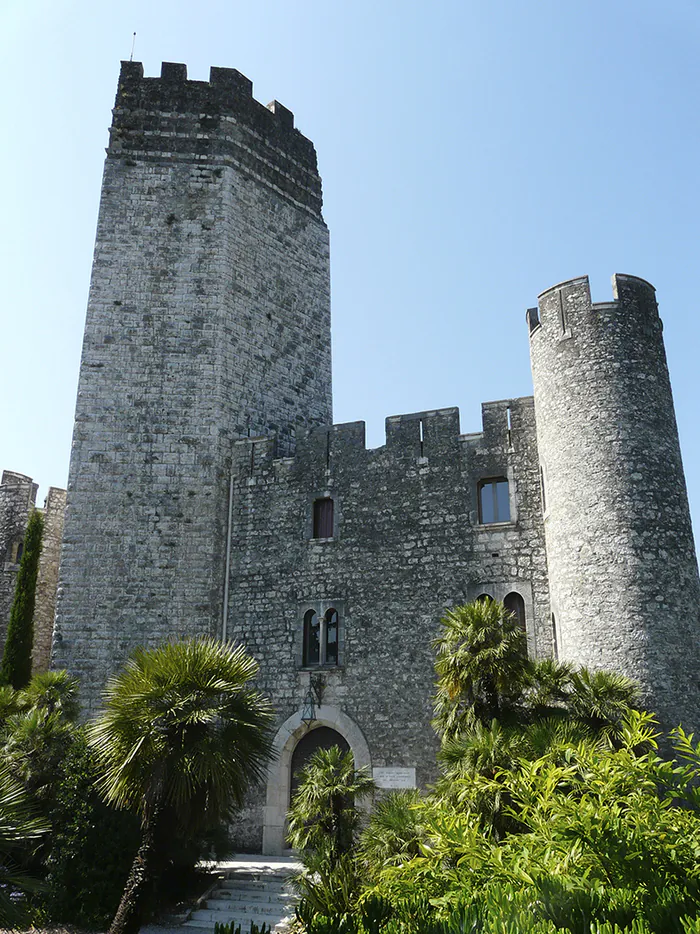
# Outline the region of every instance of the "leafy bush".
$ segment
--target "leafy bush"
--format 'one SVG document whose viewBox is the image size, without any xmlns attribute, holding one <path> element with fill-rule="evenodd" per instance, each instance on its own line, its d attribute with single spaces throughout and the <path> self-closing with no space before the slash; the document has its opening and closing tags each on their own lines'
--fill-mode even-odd
<svg viewBox="0 0 700 934">
<path fill-rule="evenodd" d="M 81 730 L 72 743 L 61 765 L 51 817 L 53 828 L 51 847 L 47 859 L 47 876 L 48 890 L 45 903 L 52 920 L 90 927 L 101 927 L 109 923 L 117 908 L 139 839 L 139 821 L 134 815 L 111 808 L 102 801 L 95 789 L 97 775 L 94 757 Z"/>
<path fill-rule="evenodd" d="M 528 660 L 517 620 L 493 600 L 448 611 L 434 646 L 436 653 L 435 727 L 442 741 L 438 762 L 442 777 L 424 798 L 414 792 L 388 796 L 378 803 L 358 846 L 355 832 L 347 834 L 336 866 L 317 858 L 332 841 L 331 780 L 317 781 L 315 807 L 302 810 L 295 800 L 289 825 L 299 834 L 293 841 L 315 854 L 315 862 L 304 852 L 308 874 L 301 880 L 298 919 L 306 934 L 619 934 L 700 934 L 700 748 L 679 728 L 672 737 L 677 759 L 671 762 L 659 756 L 654 716 L 639 711 L 637 687 L 622 675 L 578 669 L 552 660 Z"/>
</svg>

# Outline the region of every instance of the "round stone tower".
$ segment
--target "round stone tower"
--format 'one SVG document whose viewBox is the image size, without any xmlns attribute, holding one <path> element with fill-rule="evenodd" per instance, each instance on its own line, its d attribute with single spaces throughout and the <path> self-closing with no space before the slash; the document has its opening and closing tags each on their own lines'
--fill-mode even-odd
<svg viewBox="0 0 700 934">
<path fill-rule="evenodd" d="M 641 278 L 618 274 L 613 277 L 613 302 L 592 304 L 587 276 L 553 286 L 539 297 L 539 308 L 528 311 L 537 430 L 552 611 L 552 641 L 559 658 L 597 669 L 618 670 L 640 681 L 646 705 L 657 712 L 665 729 L 682 722 L 688 730 L 698 727 L 700 691 L 700 586 L 674 409 L 654 288 Z"/>
</svg>

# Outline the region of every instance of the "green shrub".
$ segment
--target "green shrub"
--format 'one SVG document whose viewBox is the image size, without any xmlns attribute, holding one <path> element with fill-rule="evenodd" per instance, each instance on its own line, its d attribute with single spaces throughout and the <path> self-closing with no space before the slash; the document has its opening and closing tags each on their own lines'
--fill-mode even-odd
<svg viewBox="0 0 700 934">
<path fill-rule="evenodd" d="M 118 906 L 139 839 L 139 821 L 134 815 L 116 810 L 103 803 L 94 788 L 96 772 L 92 754 L 81 730 L 68 749 L 61 766 L 51 818 L 53 829 L 51 847 L 47 858 L 48 888 L 45 905 L 52 920 L 89 927 L 102 927 L 110 922 Z"/>
</svg>

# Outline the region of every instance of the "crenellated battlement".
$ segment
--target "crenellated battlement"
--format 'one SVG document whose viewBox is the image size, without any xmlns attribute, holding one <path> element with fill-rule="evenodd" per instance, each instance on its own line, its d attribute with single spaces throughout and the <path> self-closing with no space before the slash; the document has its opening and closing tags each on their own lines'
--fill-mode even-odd
<svg viewBox="0 0 700 934">
<path fill-rule="evenodd" d="M 314 144 L 294 128 L 294 114 L 277 100 L 266 106 L 254 99 L 252 81 L 235 69 L 211 67 L 209 81 L 188 80 L 186 64 L 163 62 L 160 77 L 145 77 L 142 62 L 122 62 L 107 156 L 129 159 L 183 161 L 224 165 L 232 164 L 272 183 L 276 189 L 319 214 L 321 209 L 321 187 Z"/>
<path fill-rule="evenodd" d="M 534 401 L 531 396 L 482 403 L 482 428 L 477 432 L 461 433 L 459 407 L 454 407 L 390 416 L 385 419 L 385 444 L 371 449 L 366 446 L 366 422 L 360 421 L 317 427 L 297 438 L 295 454 L 281 457 L 276 436 L 258 436 L 234 441 L 234 470 L 244 475 L 272 469 L 274 464 L 305 470 L 352 460 L 360 455 L 365 463 L 380 461 L 410 464 L 429 463 L 431 458 L 448 462 L 462 451 L 490 452 L 494 455 L 512 450 L 517 433 L 530 432 L 534 423 Z"/>
<path fill-rule="evenodd" d="M 594 303 L 591 299 L 589 276 L 578 277 L 558 283 L 538 295 L 538 307 L 528 309 L 526 314 L 530 335 L 534 335 L 541 329 L 550 335 L 561 339 L 572 337 L 578 327 L 596 326 L 602 322 L 609 323 L 610 315 L 629 320 L 632 312 L 631 325 L 659 320 L 654 287 L 647 281 L 639 277 L 623 274 L 613 274 L 612 279 L 613 300 L 609 302 Z"/>
</svg>

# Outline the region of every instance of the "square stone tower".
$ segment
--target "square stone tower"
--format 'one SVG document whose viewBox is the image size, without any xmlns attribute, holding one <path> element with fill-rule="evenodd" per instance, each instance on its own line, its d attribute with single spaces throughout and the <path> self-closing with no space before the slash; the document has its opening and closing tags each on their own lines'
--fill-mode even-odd
<svg viewBox="0 0 700 934">
<path fill-rule="evenodd" d="M 235 70 L 212 67 L 209 82 L 188 81 L 185 65 L 164 63 L 160 78 L 144 78 L 141 63 L 122 64 L 106 160 L 81 365 L 70 471 L 53 662 L 80 676 L 85 704 L 94 708 L 106 677 L 136 645 L 149 646 L 182 634 L 219 633 L 223 614 L 232 441 L 262 433 L 276 435 L 281 454 L 292 453 L 296 433 L 331 421 L 329 266 L 328 232 L 321 214 L 321 186 L 313 144 L 294 128 L 293 114 L 276 101 L 265 107 L 252 98 L 252 82 Z"/>
</svg>

